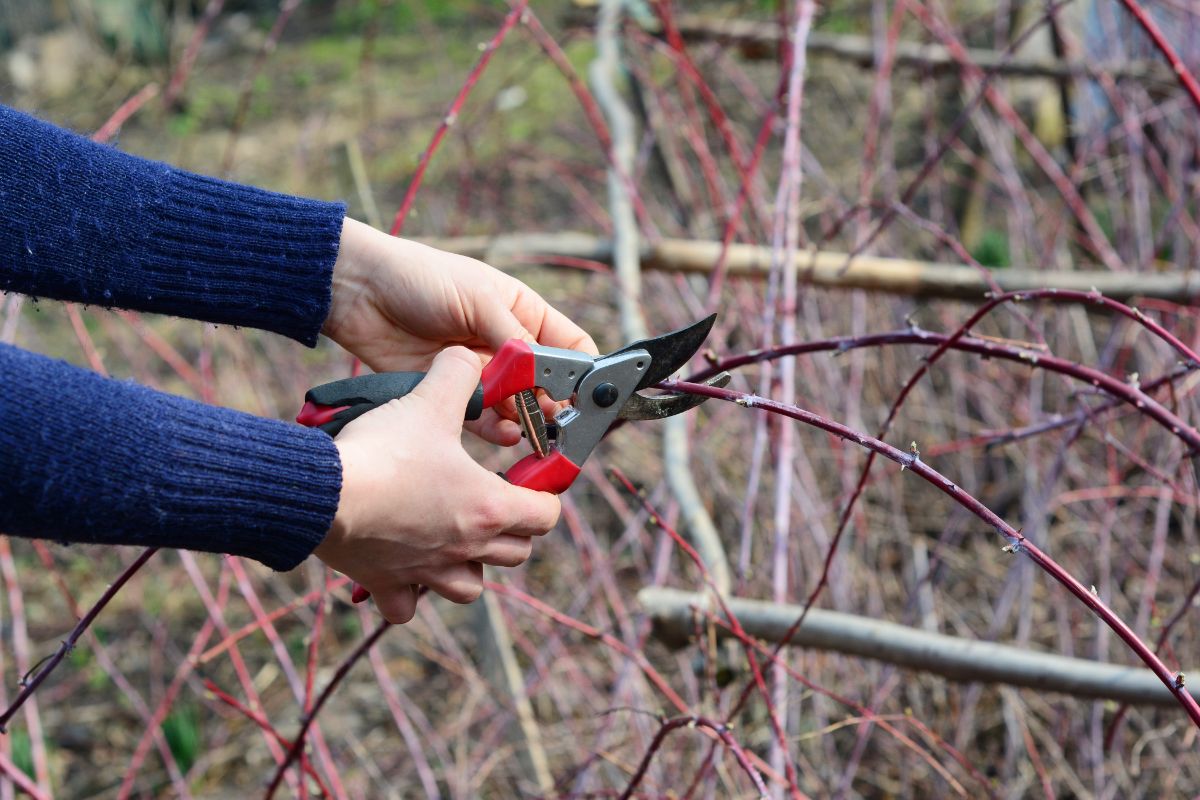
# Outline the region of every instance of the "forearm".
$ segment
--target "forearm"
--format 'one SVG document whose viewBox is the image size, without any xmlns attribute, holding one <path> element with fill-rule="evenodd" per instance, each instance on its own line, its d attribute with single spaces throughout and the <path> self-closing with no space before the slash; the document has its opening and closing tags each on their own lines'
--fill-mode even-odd
<svg viewBox="0 0 1200 800">
<path fill-rule="evenodd" d="M 345 206 L 288 196 L 196 175 L 103 146 L 0 105 L 0 290 L 110 307 L 121 307 L 270 330 L 313 345 L 329 311 L 331 281 Z"/>
<path fill-rule="evenodd" d="M 334 443 L 324 433 L 175 397 L 132 384 L 114 381 L 51 359 L 0 344 L 0 516 L 0 533 L 75 542 L 171 547 L 248 556 L 282 571 L 296 566 L 324 539 L 338 507 L 342 469 Z"/>
</svg>

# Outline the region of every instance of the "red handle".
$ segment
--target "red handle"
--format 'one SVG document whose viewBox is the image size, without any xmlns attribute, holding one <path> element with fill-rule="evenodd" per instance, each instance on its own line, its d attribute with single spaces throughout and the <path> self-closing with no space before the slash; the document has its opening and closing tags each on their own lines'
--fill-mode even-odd
<svg viewBox="0 0 1200 800">
<path fill-rule="evenodd" d="M 300 424 L 309 427 L 319 427 L 328 423 L 338 414 L 350 408 L 349 404 L 336 407 L 321 405 L 311 401 L 306 401 L 295 420 Z"/>
<path fill-rule="evenodd" d="M 506 342 L 484 368 L 482 372 L 481 381 L 483 388 L 483 407 L 491 408 L 506 398 L 524 390 L 534 388 L 536 381 L 536 358 L 530 344 L 522 340 L 513 339 Z"/>
<path fill-rule="evenodd" d="M 553 450 L 541 459 L 535 454 L 530 454 L 513 465 L 505 474 L 505 478 L 512 484 L 533 490 L 561 494 L 569 488 L 579 474 L 581 467 L 572 462 L 558 450 Z"/>
</svg>

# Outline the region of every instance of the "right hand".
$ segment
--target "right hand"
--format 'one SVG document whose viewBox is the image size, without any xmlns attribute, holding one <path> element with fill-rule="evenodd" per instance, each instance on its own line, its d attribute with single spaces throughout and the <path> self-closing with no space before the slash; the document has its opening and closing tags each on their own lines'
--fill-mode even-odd
<svg viewBox="0 0 1200 800">
<path fill-rule="evenodd" d="M 531 536 L 547 533 L 559 519 L 560 503 L 558 496 L 514 486 L 475 462 L 460 445 L 465 408 L 480 379 L 481 365 L 477 356 L 465 347 L 450 347 L 436 356 L 426 377 L 411 393 L 376 409 L 348 424 L 335 440 L 342 461 L 343 475 L 339 505 L 332 527 L 314 554 L 370 591 L 381 614 L 392 623 L 406 623 L 415 614 L 418 586 L 424 585 L 453 602 L 471 603 L 482 593 L 482 564 L 511 567 L 524 562 L 532 552 Z"/>
</svg>

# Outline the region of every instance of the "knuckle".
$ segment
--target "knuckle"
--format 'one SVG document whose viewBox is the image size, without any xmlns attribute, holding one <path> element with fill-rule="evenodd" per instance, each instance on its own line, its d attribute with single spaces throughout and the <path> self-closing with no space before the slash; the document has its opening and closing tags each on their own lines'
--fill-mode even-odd
<svg viewBox="0 0 1200 800">
<path fill-rule="evenodd" d="M 449 542 L 441 548 L 443 556 L 451 563 L 456 563 L 470 560 L 474 554 L 474 549 L 469 542 L 464 539 L 460 538 Z"/>
<path fill-rule="evenodd" d="M 499 499 L 493 496 L 488 496 L 477 501 L 468 517 L 467 529 L 462 532 L 469 537 L 480 535 L 491 537 L 503 532 L 506 526 L 505 506 Z"/>
</svg>

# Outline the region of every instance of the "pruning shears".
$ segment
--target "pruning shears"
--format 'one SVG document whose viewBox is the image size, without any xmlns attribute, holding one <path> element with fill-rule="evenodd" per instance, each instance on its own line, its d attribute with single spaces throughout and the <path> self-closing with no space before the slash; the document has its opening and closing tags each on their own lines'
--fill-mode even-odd
<svg viewBox="0 0 1200 800">
<path fill-rule="evenodd" d="M 588 457 L 617 420 L 656 420 L 683 413 L 708 399 L 697 395 L 672 395 L 644 396 L 637 392 L 664 380 L 686 365 L 704 342 L 716 319 L 715 313 L 691 325 L 663 335 L 634 342 L 610 354 L 597 357 L 580 351 L 550 347 L 515 339 L 507 341 L 483 369 L 480 383 L 466 409 L 465 419 L 478 419 L 484 410 L 514 396 L 520 427 L 534 450 L 503 474 L 510 483 L 531 489 L 559 494 L 570 488 Z M 358 376 L 328 383 L 309 390 L 296 422 L 336 435 L 345 425 L 370 410 L 411 392 L 425 375 L 421 372 L 385 372 Z M 571 401 L 549 422 L 545 419 L 537 397 L 538 388 L 555 401 Z M 730 380 L 727 372 L 709 379 L 709 385 L 723 386 Z M 367 594 L 356 589 L 356 602 Z"/>
</svg>

